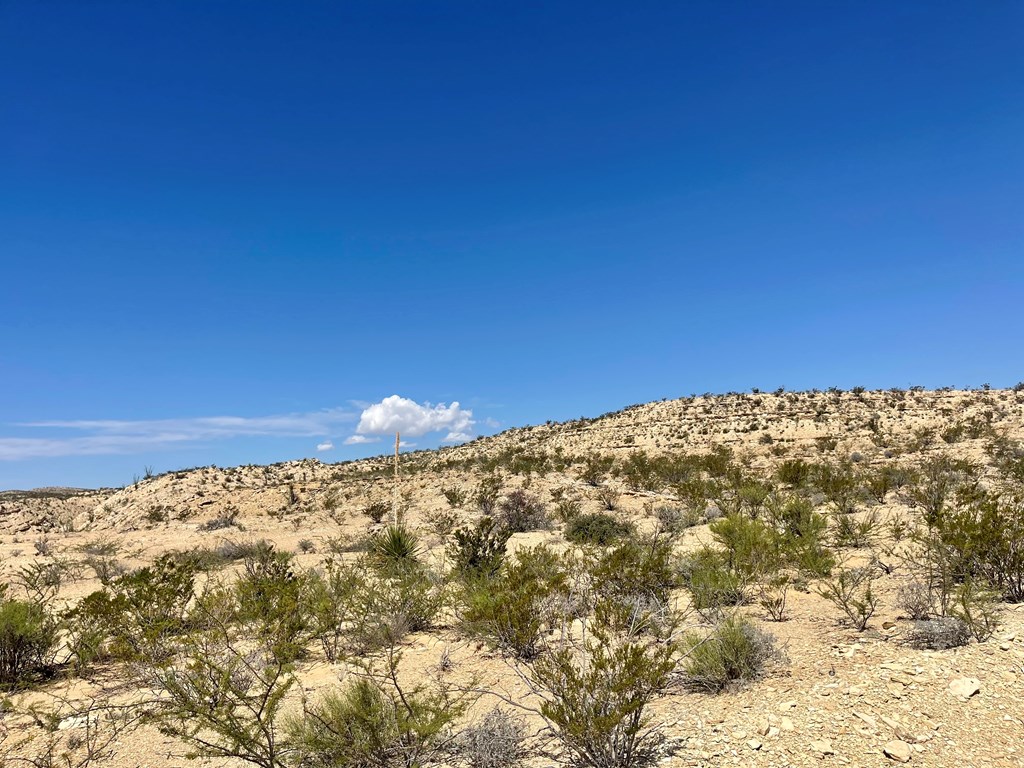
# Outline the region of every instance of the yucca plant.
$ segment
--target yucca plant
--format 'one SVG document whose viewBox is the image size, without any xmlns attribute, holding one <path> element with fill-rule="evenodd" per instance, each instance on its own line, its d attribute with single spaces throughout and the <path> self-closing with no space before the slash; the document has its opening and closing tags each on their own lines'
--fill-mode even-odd
<svg viewBox="0 0 1024 768">
<path fill-rule="evenodd" d="M 410 566 L 418 562 L 418 558 L 420 551 L 418 538 L 415 533 L 403 525 L 399 524 L 392 524 L 371 539 L 369 553 L 375 564 L 386 569 Z"/>
</svg>

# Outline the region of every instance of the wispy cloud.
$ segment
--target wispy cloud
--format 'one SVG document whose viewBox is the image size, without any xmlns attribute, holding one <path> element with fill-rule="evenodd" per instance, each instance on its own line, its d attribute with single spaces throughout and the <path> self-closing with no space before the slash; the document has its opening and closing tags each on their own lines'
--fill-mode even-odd
<svg viewBox="0 0 1024 768">
<path fill-rule="evenodd" d="M 471 439 L 469 431 L 475 424 L 472 411 L 462 408 L 457 401 L 450 405 L 425 403 L 421 404 L 407 398 L 393 395 L 368 406 L 362 411 L 355 435 L 346 440 L 349 444 L 367 442 L 369 437 L 390 434 L 397 431 L 412 437 L 419 437 L 431 432 L 447 431 L 441 442 L 464 442 Z"/>
<path fill-rule="evenodd" d="M 265 436 L 288 437 L 326 437 L 337 432 L 339 425 L 355 420 L 355 414 L 343 408 L 333 408 L 314 412 L 252 417 L 225 416 L 146 420 L 57 420 L 32 422 L 16 425 L 24 430 L 55 431 L 62 433 L 45 437 L 27 436 L 0 436 L 0 460 L 81 455 L 122 454 L 156 449 L 181 444 L 207 442 L 240 437 Z"/>
<path fill-rule="evenodd" d="M 344 444 L 349 445 L 357 445 L 380 442 L 380 438 L 373 438 L 356 434 L 345 439 Z"/>
<path fill-rule="evenodd" d="M 334 449 L 334 444 L 330 441 L 326 441 L 317 444 L 316 449 L 318 452 L 329 451 Z"/>
</svg>

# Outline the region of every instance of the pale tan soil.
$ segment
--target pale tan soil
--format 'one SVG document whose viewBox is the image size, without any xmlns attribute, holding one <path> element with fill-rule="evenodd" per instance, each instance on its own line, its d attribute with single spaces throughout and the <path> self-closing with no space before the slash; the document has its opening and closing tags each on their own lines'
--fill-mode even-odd
<svg viewBox="0 0 1024 768">
<path fill-rule="evenodd" d="M 790 591 L 789 621 L 773 624 L 756 605 L 743 609 L 777 636 L 789 660 L 770 676 L 739 691 L 712 697 L 677 687 L 655 703 L 652 712 L 678 750 L 664 759 L 664 765 L 817 765 L 821 762 L 857 766 L 895 764 L 881 753 L 886 742 L 899 737 L 913 748 L 912 764 L 932 766 L 1024 766 L 1024 606 L 1005 606 L 998 636 L 986 643 L 938 653 L 911 649 L 902 642 L 909 626 L 894 606 L 896 589 L 909 577 L 904 567 L 879 581 L 883 606 L 863 634 L 840 625 L 838 610 L 816 594 Z M 985 439 L 965 439 L 948 444 L 938 436 L 921 450 L 921 429 L 940 431 L 956 423 L 982 419 L 1011 440 L 1024 439 L 1024 393 L 994 390 L 907 393 L 902 399 L 889 393 L 800 394 L 703 397 L 646 404 L 597 419 L 513 430 L 463 446 L 404 456 L 401 488 L 408 508 L 406 518 L 433 546 L 432 557 L 443 558 L 443 550 L 428 524 L 449 509 L 441 487 L 475 488 L 482 473 L 452 463 L 518 449 L 534 452 L 561 450 L 568 454 L 695 451 L 726 444 L 761 468 L 795 456 L 819 460 L 859 453 L 864 466 L 885 461 L 913 463 L 937 451 L 986 463 Z M 204 468 L 161 475 L 120 490 L 0 495 L 0 558 L 8 581 L 17 569 L 37 559 L 34 542 L 45 536 L 57 556 L 83 558 L 77 548 L 85 542 L 115 539 L 123 546 L 118 559 L 137 568 L 168 550 L 214 545 L 221 540 L 271 539 L 280 549 L 297 552 L 300 540 L 312 540 L 317 552 L 296 555 L 301 568 L 319 565 L 332 538 L 356 539 L 375 529 L 361 512 L 369 501 L 394 498 L 387 457 L 331 466 L 311 460 L 264 467 Z M 447 652 L 453 663 L 452 678 L 527 700 L 526 689 L 499 654 L 461 636 L 452 627 L 412 637 L 404 648 L 403 673 L 420 677 Z M 229 761 L 185 761 L 184 746 L 146 727 L 124 736 L 113 748 L 111 766 L 237 765 Z M 504 493 L 524 485 L 547 502 L 557 488 L 582 501 L 586 512 L 601 509 L 592 489 L 577 478 L 579 467 L 541 477 L 504 474 Z M 49 694 L 80 696 L 118 688 L 118 669 L 111 666 L 89 681 L 53 681 L 40 691 L 11 696 L 14 705 L 48 701 Z M 318 649 L 299 669 L 303 690 L 293 690 L 292 706 L 336 683 L 345 668 L 325 663 Z M 12 756 L 31 756 L 39 746 L 15 746 L 34 731 L 24 716 L 4 713 L 2 723 L 10 735 L 0 747 Z M 669 495 L 623 491 L 620 512 L 648 526 L 650 505 L 673 500 Z M 85 577 L 66 586 L 57 600 L 69 605 L 101 586 L 88 568 Z M 949 691 L 949 682 L 962 676 L 980 680 L 980 692 L 964 701 Z M 231 512 L 242 527 L 203 532 L 199 525 Z M 563 541 L 557 531 L 518 535 L 510 545 Z M 689 549 L 711 539 L 705 526 L 689 530 L 679 546 Z M 910 513 L 896 493 L 878 511 L 884 516 Z M 837 438 L 837 448 L 822 452 L 818 438 Z M 468 502 L 459 519 L 470 521 L 478 515 Z M 484 698 L 473 709 L 478 714 L 496 703 Z M 866 561 L 868 552 L 847 553 L 853 562 Z M 120 701 L 139 692 L 122 690 L 115 698 Z"/>
</svg>

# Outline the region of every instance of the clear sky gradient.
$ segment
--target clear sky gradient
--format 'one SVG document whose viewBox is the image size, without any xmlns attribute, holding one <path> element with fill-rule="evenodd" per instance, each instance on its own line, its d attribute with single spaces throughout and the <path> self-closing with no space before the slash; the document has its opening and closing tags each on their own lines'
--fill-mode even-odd
<svg viewBox="0 0 1024 768">
<path fill-rule="evenodd" d="M 333 2 L 4 2 L 0 16 L 0 487 L 123 484 L 145 468 L 264 462 L 314 456 L 330 462 L 380 452 L 379 434 L 401 424 L 420 448 L 525 423 L 594 415 L 636 402 L 701 392 L 766 388 L 1010 385 L 1024 377 L 1024 4 L 1017 2 L 722 2 L 651 3 Z"/>
</svg>

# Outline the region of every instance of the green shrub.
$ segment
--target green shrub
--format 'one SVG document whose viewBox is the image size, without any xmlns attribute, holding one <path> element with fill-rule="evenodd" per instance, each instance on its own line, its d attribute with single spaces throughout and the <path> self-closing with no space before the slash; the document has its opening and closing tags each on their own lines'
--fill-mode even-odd
<svg viewBox="0 0 1024 768">
<path fill-rule="evenodd" d="M 604 546 L 611 544 L 624 537 L 635 534 L 635 528 L 632 524 L 622 521 L 611 515 L 603 513 L 590 513 L 577 516 L 567 524 L 565 531 L 566 540 L 578 544 L 590 544 Z"/>
<path fill-rule="evenodd" d="M 434 513 L 426 523 L 426 528 L 444 543 L 448 538 L 456 528 L 460 521 L 459 515 L 453 511 L 440 511 Z"/>
<path fill-rule="evenodd" d="M 459 575 L 471 577 L 492 576 L 500 569 L 505 557 L 506 545 L 511 533 L 500 527 L 492 518 L 483 517 L 472 527 L 464 527 L 455 531 L 448 549 L 454 571 Z"/>
<path fill-rule="evenodd" d="M 66 642 L 75 673 L 81 675 L 87 673 L 94 663 L 109 656 L 112 633 L 111 627 L 123 620 L 123 615 L 113 604 L 110 593 L 105 590 L 100 590 L 89 594 L 62 615 L 62 626 L 66 634 Z"/>
<path fill-rule="evenodd" d="M 385 502 L 379 501 L 369 503 L 364 506 L 363 513 L 373 522 L 379 524 L 391 511 L 391 506 Z"/>
<path fill-rule="evenodd" d="M 188 607 L 194 596 L 195 569 L 189 563 L 180 561 L 172 555 L 163 555 L 151 565 L 129 573 L 115 580 L 108 589 L 92 594 L 82 608 L 82 621 L 95 626 L 105 626 L 110 638 L 110 651 L 115 657 L 125 660 L 159 660 L 173 653 L 171 640 L 189 629 Z"/>
<path fill-rule="evenodd" d="M 746 599 L 744 585 L 736 573 L 729 568 L 722 554 L 710 549 L 704 549 L 693 553 L 682 561 L 682 575 L 683 583 L 690 595 L 693 608 L 706 618 L 714 618 L 720 616 L 724 609 L 741 605 Z"/>
<path fill-rule="evenodd" d="M 210 603 L 211 612 L 200 606 L 202 629 L 181 638 L 176 655 L 147 670 L 148 682 L 159 694 L 147 715 L 164 735 L 179 739 L 189 745 L 192 757 L 232 758 L 263 768 L 285 768 L 288 751 L 277 723 L 281 707 L 295 680 L 290 665 L 277 656 L 252 647 L 248 637 L 229 621 L 230 616 L 219 613 L 223 606 Z"/>
<path fill-rule="evenodd" d="M 480 483 L 474 495 L 474 500 L 480 510 L 485 516 L 489 516 L 494 513 L 502 487 L 502 480 L 498 474 L 492 474 L 485 477 Z"/>
<path fill-rule="evenodd" d="M 102 585 L 108 585 L 118 578 L 127 573 L 127 567 L 115 557 L 88 555 L 84 560 L 85 565 L 92 568 Z"/>
<path fill-rule="evenodd" d="M 591 486 L 596 487 L 600 485 L 605 475 L 610 471 L 614 464 L 614 457 L 595 454 L 587 456 L 584 461 L 584 465 L 579 476 L 581 480 Z"/>
<path fill-rule="evenodd" d="M 429 568 L 421 566 L 381 571 L 365 559 L 346 564 L 329 558 L 323 571 L 305 575 L 306 585 L 302 600 L 304 613 L 309 617 L 309 632 L 321 645 L 328 660 L 357 659 L 388 645 L 398 642 L 409 632 L 420 631 L 433 626 L 446 598 L 444 584 Z"/>
<path fill-rule="evenodd" d="M 988 640 L 998 627 L 1000 622 L 997 610 L 999 594 L 984 583 L 969 577 L 957 588 L 950 614 L 964 624 L 972 636 L 981 643 Z"/>
<path fill-rule="evenodd" d="M 879 521 L 878 513 L 874 510 L 865 513 L 834 516 L 834 528 L 835 546 L 842 548 L 861 548 L 869 546 L 875 537 Z"/>
<path fill-rule="evenodd" d="M 769 516 L 780 533 L 778 544 L 786 563 L 798 569 L 803 573 L 816 577 L 827 576 L 835 565 L 835 557 L 827 547 L 825 539 L 828 528 L 828 521 L 824 516 L 814 511 L 812 504 L 806 499 L 799 497 L 793 497 L 784 500 L 772 508 Z"/>
<path fill-rule="evenodd" d="M 580 501 L 576 499 L 559 499 L 555 506 L 555 515 L 557 519 L 566 524 L 571 522 L 582 513 L 582 505 Z"/>
<path fill-rule="evenodd" d="M 570 753 L 572 764 L 592 768 L 632 768 L 649 764 L 655 757 L 661 740 L 658 730 L 650 727 L 648 706 L 666 687 L 675 665 L 676 645 L 672 643 L 649 643 L 639 638 L 619 635 L 599 626 L 593 626 L 590 641 L 581 649 L 568 643 L 538 658 L 529 672 L 535 687 L 542 692 L 541 712 L 551 727 L 555 738 Z"/>
<path fill-rule="evenodd" d="M 735 502 L 737 511 L 744 512 L 750 516 L 755 518 L 760 515 L 773 490 L 770 484 L 752 478 L 746 478 L 735 488 Z"/>
<path fill-rule="evenodd" d="M 1001 590 L 1007 601 L 1024 602 L 1024 504 L 1018 499 L 1008 499 L 995 495 L 983 495 L 967 503 L 946 510 L 933 521 L 933 529 L 945 547 L 945 555 L 951 559 L 950 566 L 958 583 L 970 577 L 982 580 Z"/>
<path fill-rule="evenodd" d="M 451 725 L 465 710 L 465 702 L 450 695 L 446 688 L 402 690 L 393 669 L 382 681 L 360 676 L 352 680 L 344 688 L 327 692 L 299 718 L 293 718 L 285 725 L 301 765 L 311 768 L 424 768 L 445 763 L 446 753 L 454 738 Z"/>
<path fill-rule="evenodd" d="M 384 578 L 379 582 L 381 615 L 379 624 L 390 624 L 398 630 L 405 631 L 393 633 L 399 638 L 406 632 L 419 632 L 432 628 L 447 598 L 444 581 L 430 569 L 423 566 L 401 570 Z"/>
<path fill-rule="evenodd" d="M 36 603 L 17 600 L 4 600 L 0 605 L 0 686 L 9 687 L 23 684 L 33 674 L 49 665 L 57 638 L 56 627 L 44 609 Z"/>
<path fill-rule="evenodd" d="M 57 594 L 65 582 L 79 573 L 79 565 L 56 557 L 50 560 L 33 562 L 21 567 L 16 574 L 16 580 L 25 590 L 31 600 L 36 603 L 41 605 L 49 603 Z"/>
<path fill-rule="evenodd" d="M 272 546 L 266 546 L 244 560 L 244 572 L 234 586 L 236 620 L 250 628 L 254 638 L 263 644 L 269 654 L 285 663 L 296 660 L 304 654 L 309 624 L 309 618 L 303 602 L 307 579 L 305 575 L 295 573 L 292 567 L 292 556 L 288 553 L 275 550 Z"/>
<path fill-rule="evenodd" d="M 852 464 L 848 461 L 844 461 L 837 464 L 820 464 L 815 467 L 814 476 L 814 484 L 833 506 L 836 513 L 841 514 L 848 514 L 853 512 L 860 493 L 860 483 Z"/>
<path fill-rule="evenodd" d="M 565 587 L 566 575 L 558 556 L 550 548 L 539 546 L 531 549 L 523 549 L 494 576 L 467 580 L 462 590 L 460 615 L 464 631 L 484 638 L 497 647 L 521 659 L 530 659 L 539 654 L 542 630 L 553 618 L 550 598 Z"/>
<path fill-rule="evenodd" d="M 873 498 L 880 504 L 884 504 L 887 496 L 894 486 L 895 471 L 893 467 L 885 466 L 875 472 L 868 474 L 864 479 L 864 487 Z"/>
<path fill-rule="evenodd" d="M 512 533 L 523 532 L 546 529 L 551 526 L 543 503 L 536 497 L 523 490 L 515 490 L 499 503 L 496 519 L 501 527 Z"/>
<path fill-rule="evenodd" d="M 678 623 L 679 618 L 671 592 L 682 583 L 669 536 L 655 536 L 630 537 L 612 548 L 586 552 L 581 562 L 584 582 L 589 582 L 590 588 L 585 593 L 575 592 L 569 610 L 580 617 L 589 611 L 605 626 L 618 631 L 633 633 L 648 633 L 661 637 L 669 636 Z M 583 596 L 583 604 L 578 603 Z"/>
<path fill-rule="evenodd" d="M 715 540 L 723 546 L 726 566 L 736 573 L 742 581 L 747 581 L 774 573 L 782 565 L 781 542 L 774 528 L 759 519 L 753 519 L 743 514 L 735 513 L 710 523 L 709 528 Z"/>
<path fill-rule="evenodd" d="M 714 693 L 718 693 L 735 684 L 761 679 L 770 663 L 778 661 L 781 657 L 772 635 L 761 630 L 745 619 L 733 616 L 722 621 L 709 636 L 692 634 L 685 641 L 684 681 L 691 688 Z"/>
<path fill-rule="evenodd" d="M 660 473 L 657 460 L 651 458 L 644 450 L 633 450 L 627 456 L 616 468 L 616 474 L 623 479 L 628 487 L 633 490 L 659 491 L 663 483 Z"/>
<path fill-rule="evenodd" d="M 790 459 L 781 462 L 776 470 L 776 477 L 782 482 L 794 488 L 802 488 L 806 486 L 812 478 L 813 472 L 813 465 L 801 459 Z"/>
<path fill-rule="evenodd" d="M 320 644 L 328 661 L 337 662 L 345 653 L 362 654 L 378 644 L 377 640 L 362 635 L 363 631 L 370 627 L 376 617 L 372 615 L 372 602 L 370 598 L 375 587 L 368 576 L 370 570 L 328 558 L 323 572 L 312 572 L 307 579 L 305 596 L 303 601 L 310 616 L 310 631 Z"/>
<path fill-rule="evenodd" d="M 758 602 L 768 614 L 771 620 L 779 622 L 784 621 L 790 581 L 786 575 L 776 575 L 767 582 L 760 585 Z"/>
<path fill-rule="evenodd" d="M 870 566 L 840 570 L 833 578 L 822 583 L 817 592 L 842 610 L 852 625 L 859 631 L 863 631 L 878 607 L 878 597 L 872 590 L 874 575 Z"/>
<path fill-rule="evenodd" d="M 468 494 L 464 489 L 456 487 L 442 487 L 441 491 L 450 507 L 454 509 L 460 508 L 465 505 L 468 498 Z"/>
<path fill-rule="evenodd" d="M 970 496 L 976 488 L 978 479 L 977 468 L 969 462 L 938 456 L 923 462 L 913 480 L 906 489 L 909 503 L 913 506 L 921 510 L 929 527 L 941 525 L 941 519 L 948 506 L 960 496 Z"/>
</svg>

